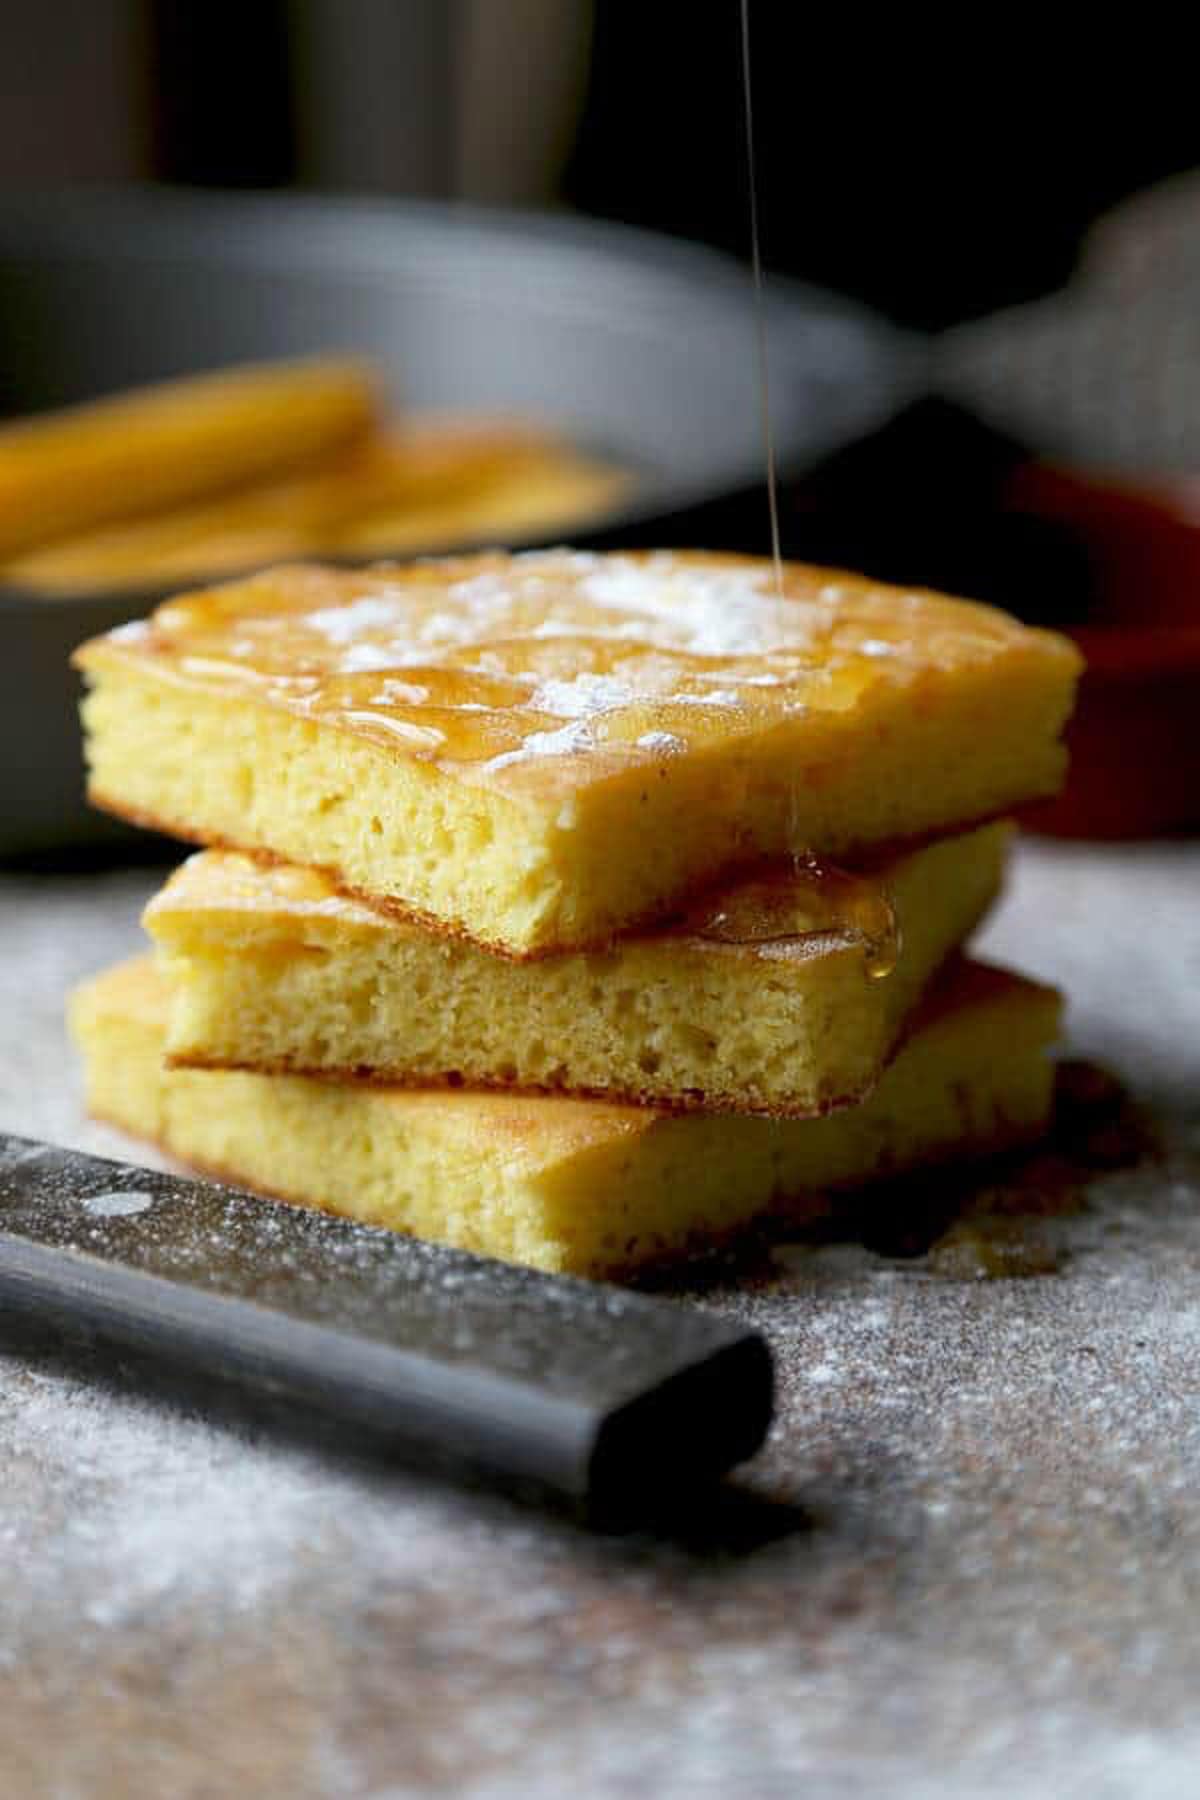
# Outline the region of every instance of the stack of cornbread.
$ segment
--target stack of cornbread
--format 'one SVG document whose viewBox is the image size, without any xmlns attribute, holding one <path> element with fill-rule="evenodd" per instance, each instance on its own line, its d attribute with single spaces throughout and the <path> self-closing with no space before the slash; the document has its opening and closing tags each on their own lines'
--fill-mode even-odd
<svg viewBox="0 0 1200 1800">
<path fill-rule="evenodd" d="M 1064 640 L 984 607 L 797 566 L 699 554 L 598 555 L 559 551 L 348 570 L 295 566 L 181 598 L 81 649 L 92 799 L 116 814 L 210 846 L 178 870 L 145 915 L 158 955 L 103 974 L 76 994 L 72 1011 L 94 1112 L 212 1173 L 266 1193 L 548 1269 L 616 1273 L 714 1242 L 764 1214 L 798 1215 L 825 1191 L 1036 1136 L 1049 1119 L 1057 994 L 957 954 L 998 890 L 1007 846 L 1006 811 L 1057 788 L 1078 656 Z"/>
</svg>

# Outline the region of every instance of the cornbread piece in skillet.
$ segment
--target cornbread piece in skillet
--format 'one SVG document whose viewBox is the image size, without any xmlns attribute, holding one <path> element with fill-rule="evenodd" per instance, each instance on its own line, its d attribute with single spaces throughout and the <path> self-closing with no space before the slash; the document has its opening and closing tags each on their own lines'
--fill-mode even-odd
<svg viewBox="0 0 1200 1800">
<path fill-rule="evenodd" d="M 93 1113 L 202 1168 L 273 1195 L 472 1250 L 548 1269 L 595 1275 L 634 1268 L 729 1235 L 760 1214 L 781 1210 L 802 1215 L 823 1189 L 863 1183 L 892 1172 L 1038 1136 L 1048 1121 L 1053 1078 L 1047 1052 L 1058 1022 L 1059 1000 L 1052 991 L 981 965 L 957 962 L 936 985 L 908 1042 L 864 1104 L 807 1120 L 772 1120 L 713 1114 L 669 1115 L 592 1100 L 412 1090 L 289 1076 L 167 1069 L 163 1060 L 168 992 L 150 958 L 103 974 L 75 993 L 72 1010 Z"/>
<path fill-rule="evenodd" d="M 559 529 L 609 508 L 632 477 L 533 431 L 505 423 L 414 417 L 397 429 L 377 430 L 297 471 L 278 475 L 163 511 L 103 525 L 53 541 L 0 563 L 0 582 L 51 595 L 143 586 L 163 590 L 235 574 L 296 557 L 392 553 L 453 548 L 456 544 Z"/>
<path fill-rule="evenodd" d="M 366 435 L 378 412 L 374 378 L 364 364 L 332 358 L 230 368 L 101 398 L 84 404 L 0 424 L 0 558 L 110 521 L 144 516 L 339 452 Z"/>
<path fill-rule="evenodd" d="M 181 598 L 76 653 L 93 691 L 85 704 L 92 800 L 116 813 L 202 842 L 274 855 L 328 871 L 341 886 L 406 908 L 514 956 L 593 945 L 665 911 L 737 866 L 802 850 L 834 855 L 972 824 L 1057 787 L 1064 767 L 1059 735 L 1070 706 L 1080 658 L 1066 640 L 980 606 L 792 564 L 777 595 L 769 562 L 698 554 L 595 555 L 563 551 L 436 561 L 355 572 L 299 565 Z"/>
<path fill-rule="evenodd" d="M 516 961 L 407 922 L 337 892 L 325 876 L 291 865 L 264 865 L 237 853 L 202 852 L 183 866 L 151 904 L 144 922 L 159 947 L 173 993 L 167 1049 L 176 1064 L 359 1076 L 422 1085 L 502 1086 L 590 1093 L 662 1105 L 805 1115 L 860 1098 L 877 1079 L 928 979 L 984 913 L 1000 884 L 1009 830 L 996 824 L 893 857 L 860 876 L 791 868 L 710 893 L 689 919 L 659 931 L 622 938 L 609 949 Z"/>
</svg>

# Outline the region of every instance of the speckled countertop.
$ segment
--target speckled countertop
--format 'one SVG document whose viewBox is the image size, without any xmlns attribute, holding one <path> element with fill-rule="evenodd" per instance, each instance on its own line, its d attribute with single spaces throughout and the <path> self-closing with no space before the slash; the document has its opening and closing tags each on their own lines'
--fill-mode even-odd
<svg viewBox="0 0 1200 1800">
<path fill-rule="evenodd" d="M 733 1498 L 672 1538 L 596 1538 L 510 1505 L 213 1426 L 9 1355 L 0 1360 L 0 1788 L 6 1795 L 125 1796 L 680 1795 L 1193 1796 L 1200 1773 L 1200 845 L 1112 849 L 1026 847 L 988 948 L 1070 990 L 1072 1048 L 1117 1069 L 1160 1124 L 1162 1148 L 1136 1165 L 1092 1172 L 1083 1207 L 1032 1222 L 1058 1271 L 1019 1280 L 962 1280 L 954 1258 L 886 1259 L 855 1239 L 777 1249 L 768 1272 L 705 1289 L 705 1300 L 762 1326 L 781 1364 L 782 1398 L 772 1438 Z M 85 1124 L 60 1018 L 64 986 L 134 943 L 136 910 L 154 875 L 0 875 L 0 1126 L 119 1154 L 116 1137 Z"/>
</svg>

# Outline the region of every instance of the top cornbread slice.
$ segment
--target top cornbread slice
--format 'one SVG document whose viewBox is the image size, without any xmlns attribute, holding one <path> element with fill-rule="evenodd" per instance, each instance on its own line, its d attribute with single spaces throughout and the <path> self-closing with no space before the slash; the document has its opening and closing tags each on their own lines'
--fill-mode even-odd
<svg viewBox="0 0 1200 1800">
<path fill-rule="evenodd" d="M 343 886 L 404 907 L 514 956 L 598 944 L 737 865 L 803 848 L 833 854 L 971 823 L 1055 789 L 1062 775 L 1061 735 L 1080 663 L 1071 645 L 989 608 L 790 564 L 777 593 L 771 564 L 752 559 L 666 552 L 613 556 L 554 551 L 511 557 L 499 554 L 351 571 L 299 565 L 183 597 L 83 647 L 75 658 L 92 688 L 85 705 L 91 798 L 102 807 L 179 835 L 325 868 Z"/>
</svg>

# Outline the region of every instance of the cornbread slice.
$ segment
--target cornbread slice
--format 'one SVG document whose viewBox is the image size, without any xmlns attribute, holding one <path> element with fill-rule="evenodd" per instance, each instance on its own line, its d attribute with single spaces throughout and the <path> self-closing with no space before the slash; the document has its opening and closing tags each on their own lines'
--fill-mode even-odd
<svg viewBox="0 0 1200 1800">
<path fill-rule="evenodd" d="M 168 994 L 151 960 L 143 959 L 103 974 L 75 992 L 72 1025 L 84 1055 L 90 1110 L 202 1168 L 271 1194 L 540 1268 L 591 1274 L 626 1269 L 717 1239 L 774 1208 L 803 1211 L 820 1190 L 864 1182 L 904 1168 L 1037 1136 L 1050 1115 L 1052 1072 L 1046 1053 L 1057 1026 L 1060 999 L 1053 991 L 981 965 L 956 964 L 927 1002 L 921 1025 L 865 1103 L 815 1119 L 779 1121 L 705 1114 L 677 1115 L 569 1098 L 415 1091 L 300 1077 L 167 1069 L 163 1062 Z"/>
<path fill-rule="evenodd" d="M 295 362 L 244 366 L 140 389 L 0 426 L 0 555 L 11 555 L 54 538 L 113 520 L 140 515 L 302 464 L 308 459 L 342 448 L 367 430 L 377 409 L 374 382 L 363 364 L 338 359 L 316 358 Z"/>
<path fill-rule="evenodd" d="M 804 1115 L 858 1098 L 875 1082 L 929 976 L 975 925 L 999 888 L 1009 833 L 997 824 L 893 857 L 863 877 L 791 869 L 711 894 L 694 919 L 596 951 L 514 962 L 340 895 L 325 876 L 290 865 L 266 865 L 233 853 L 205 853 L 188 860 L 151 904 L 144 922 L 162 953 L 173 996 L 167 1047 L 174 1064 L 370 1076 L 398 1082 L 565 1090 L 675 1106 Z M 870 957 L 888 955 L 893 932 L 895 967 L 883 979 L 870 978 Z"/>
<path fill-rule="evenodd" d="M 352 523 L 338 535 L 338 553 L 359 558 L 448 551 L 478 543 L 510 543 L 558 532 L 567 533 L 598 521 L 636 482 L 630 472 L 562 444 L 534 442 L 513 456 L 476 489 L 400 510 L 379 511 Z"/>
<path fill-rule="evenodd" d="M 375 432 L 301 470 L 135 519 L 109 523 L 35 548 L 0 564 L 0 581 L 49 594 L 129 587 L 182 585 L 302 556 L 432 550 L 508 534 L 554 529 L 611 504 L 629 476 L 527 428 L 495 421 L 410 418 L 400 430 Z"/>
<path fill-rule="evenodd" d="M 981 606 L 792 565 L 777 595 L 769 562 L 670 552 L 608 556 L 558 551 L 345 570 L 299 565 L 184 597 L 83 647 L 75 657 L 93 689 L 85 704 L 92 801 L 114 812 L 209 844 L 270 853 L 330 872 L 341 886 L 399 904 L 515 956 L 598 944 L 741 864 L 805 849 L 830 855 L 969 825 L 1057 787 L 1063 768 L 1059 738 L 1081 661 L 1067 641 Z"/>
</svg>

